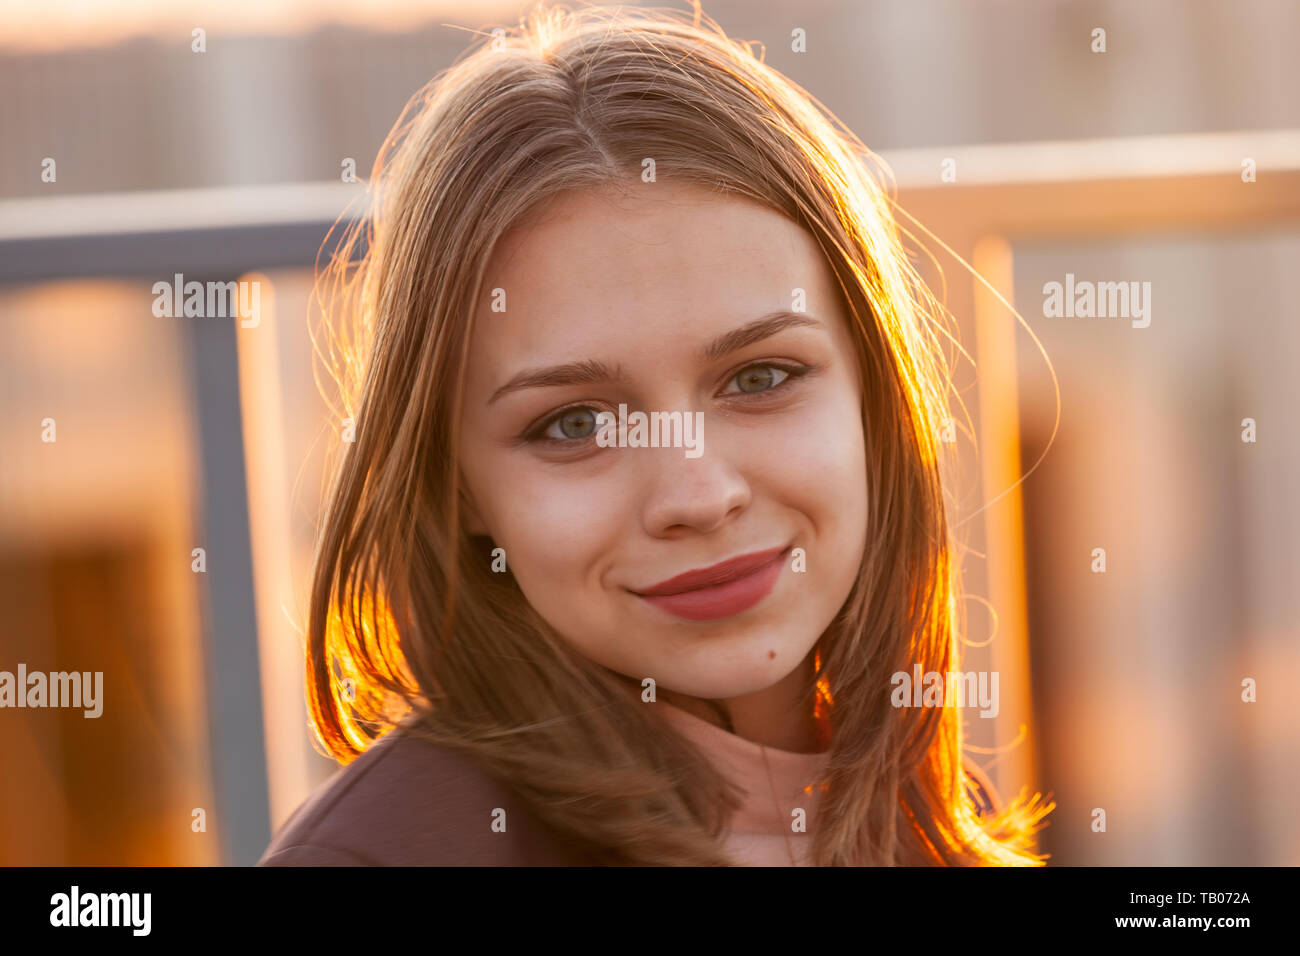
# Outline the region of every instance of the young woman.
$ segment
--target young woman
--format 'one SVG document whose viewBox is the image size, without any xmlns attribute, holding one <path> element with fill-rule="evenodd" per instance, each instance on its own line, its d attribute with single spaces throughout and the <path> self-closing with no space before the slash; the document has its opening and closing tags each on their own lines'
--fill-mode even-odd
<svg viewBox="0 0 1300 956">
<path fill-rule="evenodd" d="M 998 808 L 987 782 L 963 757 L 960 708 L 895 706 L 893 674 L 959 668 L 958 581 L 940 474 L 939 428 L 948 413 L 940 311 L 907 263 L 886 198 L 867 170 L 869 152 L 802 92 L 708 22 L 649 10 L 539 12 L 517 35 L 499 36 L 440 76 L 404 113 L 376 163 L 371 217 L 349 233 L 331 268 L 334 309 L 320 348 L 341 385 L 346 440 L 317 553 L 307 649 L 311 716 L 326 750 L 347 765 L 282 827 L 262 863 L 888 864 L 1040 864 L 1032 839 L 1047 810 L 1033 799 Z"/>
</svg>

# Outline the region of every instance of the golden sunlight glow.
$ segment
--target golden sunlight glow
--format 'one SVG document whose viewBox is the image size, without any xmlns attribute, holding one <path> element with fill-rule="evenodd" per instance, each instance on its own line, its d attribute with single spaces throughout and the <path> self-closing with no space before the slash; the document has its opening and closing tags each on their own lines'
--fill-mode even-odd
<svg viewBox="0 0 1300 956">
<path fill-rule="evenodd" d="M 191 0 L 183 5 L 167 0 L 18 0 L 6 4 L 0 23 L 0 46 L 42 51 L 111 45 L 141 35 L 189 47 L 193 29 L 204 28 L 209 43 L 234 35 L 277 35 L 303 33 L 330 23 L 395 33 L 446 19 L 465 21 L 474 28 L 485 22 L 510 19 L 524 6 L 516 0 L 370 0 L 364 4 L 348 0 L 278 0 L 274 4 L 259 0 Z"/>
<path fill-rule="evenodd" d="M 331 700 L 320 705 L 334 708 L 346 739 L 354 751 L 361 752 L 371 744 L 376 724 L 382 731 L 392 725 L 398 717 L 394 710 L 393 694 L 376 678 L 386 678 L 414 691 L 415 683 L 408 670 L 401 650 L 398 630 L 387 601 L 380 595 L 377 599 L 367 586 L 362 591 L 357 612 L 360 629 L 359 635 L 352 617 L 352 601 L 345 601 L 346 615 L 340 614 L 337 607 L 332 608 L 326 625 L 325 652 L 333 679 L 331 683 Z M 336 757 L 346 762 L 351 756 L 335 753 Z"/>
</svg>

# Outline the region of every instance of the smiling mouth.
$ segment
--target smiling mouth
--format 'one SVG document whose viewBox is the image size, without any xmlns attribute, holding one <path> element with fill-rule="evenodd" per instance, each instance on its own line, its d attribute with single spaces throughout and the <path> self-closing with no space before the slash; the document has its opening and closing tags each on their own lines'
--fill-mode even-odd
<svg viewBox="0 0 1300 956">
<path fill-rule="evenodd" d="M 783 561 L 789 550 L 788 546 L 744 555 L 704 569 L 688 572 L 659 583 L 643 591 L 632 591 L 641 599 L 661 610 L 687 620 L 714 620 L 736 615 L 756 605 L 772 591 L 783 566 Z"/>
</svg>

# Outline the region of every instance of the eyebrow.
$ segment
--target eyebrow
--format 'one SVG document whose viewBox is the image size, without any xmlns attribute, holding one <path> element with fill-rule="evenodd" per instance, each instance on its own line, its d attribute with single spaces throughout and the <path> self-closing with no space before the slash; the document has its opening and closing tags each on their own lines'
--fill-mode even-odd
<svg viewBox="0 0 1300 956">
<path fill-rule="evenodd" d="M 712 341 L 702 352 L 702 357 L 707 361 L 714 361 L 730 353 L 772 336 L 788 328 L 797 327 L 820 327 L 821 323 L 811 315 L 786 311 L 778 311 L 766 315 L 746 325 L 722 335 Z"/>
<path fill-rule="evenodd" d="M 613 368 L 598 361 L 588 360 L 555 366 L 523 370 L 495 391 L 488 402 L 489 406 L 508 393 L 529 388 L 608 383 L 623 380 L 621 366 Z M 821 328 L 821 323 L 811 315 L 783 310 L 767 314 L 756 320 L 719 336 L 702 349 L 700 353 L 703 360 L 711 362 L 790 328 L 801 327 Z"/>
</svg>

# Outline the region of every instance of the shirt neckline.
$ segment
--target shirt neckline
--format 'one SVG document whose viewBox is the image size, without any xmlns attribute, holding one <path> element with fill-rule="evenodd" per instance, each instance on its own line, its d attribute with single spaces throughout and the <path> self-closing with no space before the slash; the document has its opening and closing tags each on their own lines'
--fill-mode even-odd
<svg viewBox="0 0 1300 956">
<path fill-rule="evenodd" d="M 650 705 L 679 732 L 703 751 L 725 777 L 740 787 L 744 794 L 742 804 L 731 819 L 731 832 L 783 836 L 789 833 L 794 809 L 803 809 L 809 833 L 818 803 L 819 792 L 816 784 L 829 759 L 829 750 L 816 753 L 799 753 L 759 744 L 741 737 L 666 701 L 659 700 Z"/>
</svg>

